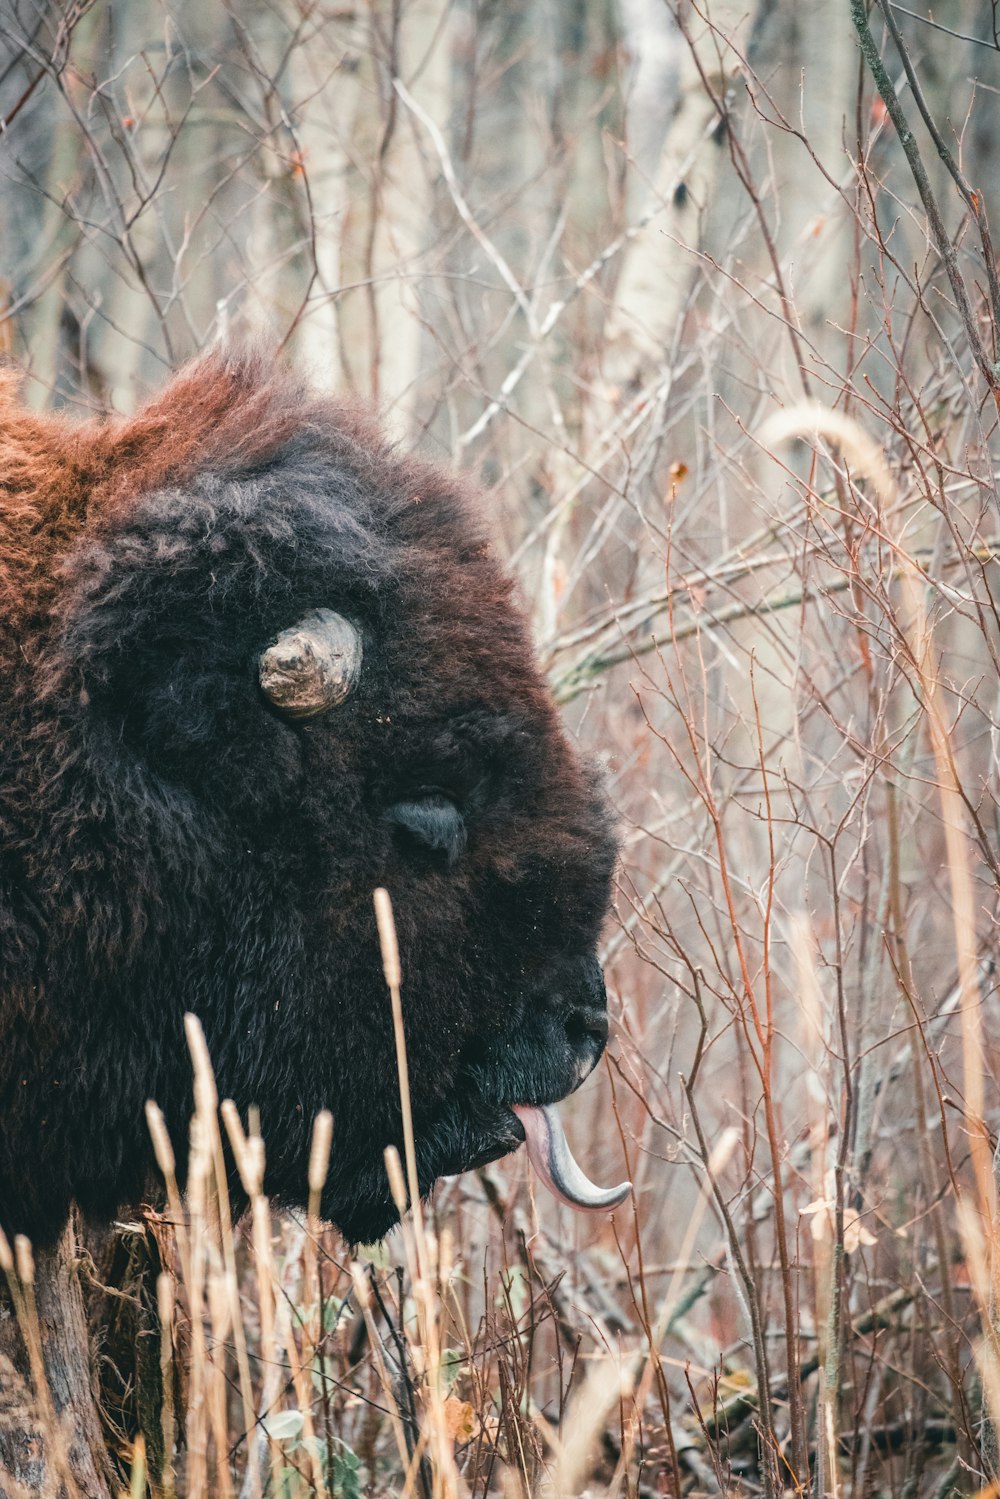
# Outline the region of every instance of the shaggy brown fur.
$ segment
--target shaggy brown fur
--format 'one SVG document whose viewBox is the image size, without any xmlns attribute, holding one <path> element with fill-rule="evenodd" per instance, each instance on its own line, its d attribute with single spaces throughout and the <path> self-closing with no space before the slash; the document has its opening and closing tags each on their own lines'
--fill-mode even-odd
<svg viewBox="0 0 1000 1499">
<path fill-rule="evenodd" d="M 395 899 L 406 968 L 405 999 L 422 1183 L 514 1147 L 521 1130 L 508 1105 L 562 1097 L 600 1053 L 600 1030 L 579 1020 L 604 1004 L 592 949 L 607 902 L 614 843 L 592 779 L 568 747 L 535 666 L 524 625 L 471 501 L 452 473 L 394 452 L 358 406 L 314 396 L 263 356 L 208 356 L 187 369 L 131 420 L 80 424 L 24 412 L 8 382 L 0 418 L 0 1225 L 45 1235 L 59 1226 L 72 1196 L 102 1215 L 142 1192 L 151 1165 L 140 1117 L 145 1097 L 157 1097 L 182 1141 L 189 1083 L 180 1030 L 185 1009 L 204 1021 L 224 1093 L 263 1110 L 271 1189 L 291 1201 L 303 1195 L 310 1122 L 320 1107 L 334 1108 L 338 1144 L 325 1209 L 350 1236 L 370 1238 L 393 1220 L 380 1151 L 399 1136 L 390 1033 L 371 914 L 371 889 L 387 883 Z M 278 632 L 319 606 L 355 620 L 366 645 L 360 686 L 344 705 L 317 719 L 289 724 L 261 698 L 255 673 L 260 653 Z"/>
</svg>

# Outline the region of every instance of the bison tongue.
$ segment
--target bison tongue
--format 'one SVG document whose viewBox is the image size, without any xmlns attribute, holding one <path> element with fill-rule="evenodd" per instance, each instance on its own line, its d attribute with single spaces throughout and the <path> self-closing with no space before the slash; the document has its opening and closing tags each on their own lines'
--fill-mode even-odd
<svg viewBox="0 0 1000 1499">
<path fill-rule="evenodd" d="M 523 1125 L 529 1159 L 537 1174 L 555 1196 L 573 1208 L 584 1211 L 607 1212 L 620 1205 L 630 1193 L 631 1183 L 627 1181 L 614 1188 L 600 1189 L 589 1180 L 576 1162 L 570 1150 L 556 1107 L 552 1105 L 537 1106 L 515 1105 L 513 1111 Z"/>
</svg>

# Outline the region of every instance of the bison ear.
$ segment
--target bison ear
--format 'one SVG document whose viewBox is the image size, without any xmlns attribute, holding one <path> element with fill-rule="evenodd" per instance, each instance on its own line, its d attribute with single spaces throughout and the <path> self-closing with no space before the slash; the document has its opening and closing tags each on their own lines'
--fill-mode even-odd
<svg viewBox="0 0 1000 1499">
<path fill-rule="evenodd" d="M 443 855 L 449 868 L 454 865 L 464 851 L 467 841 L 466 827 L 460 809 L 448 798 L 436 792 L 414 800 L 400 801 L 390 806 L 385 813 L 386 820 L 396 828 L 409 845 L 421 847 L 434 853 Z"/>
</svg>

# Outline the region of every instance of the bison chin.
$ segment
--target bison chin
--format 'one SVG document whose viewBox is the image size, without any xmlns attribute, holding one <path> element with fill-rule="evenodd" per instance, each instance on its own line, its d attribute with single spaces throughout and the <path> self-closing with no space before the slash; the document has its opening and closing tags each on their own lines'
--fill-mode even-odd
<svg viewBox="0 0 1000 1499">
<path fill-rule="evenodd" d="M 468 1115 L 456 1101 L 432 1126 L 418 1127 L 416 1145 L 418 1176 L 422 1196 L 427 1196 L 438 1179 L 485 1165 L 517 1149 L 524 1139 L 524 1132 L 511 1109 L 489 1108 L 484 1101 L 475 1118 Z M 372 1158 L 351 1175 L 334 1181 L 323 1201 L 323 1212 L 351 1244 L 367 1244 L 381 1239 L 398 1221 L 398 1212 L 390 1194 L 384 1160 Z M 396 1143 L 402 1155 L 401 1142 Z"/>
<path fill-rule="evenodd" d="M 562 960 L 548 969 L 527 994 L 518 1023 L 511 1033 L 480 1045 L 465 1061 L 448 1102 L 430 1118 L 415 1116 L 417 1164 L 421 1195 L 426 1195 L 438 1179 L 486 1165 L 526 1145 L 529 1159 L 539 1178 L 559 1200 L 580 1211 L 607 1212 L 621 1204 L 632 1190 L 630 1181 L 603 1190 L 591 1182 L 573 1158 L 555 1105 L 584 1083 L 604 1052 L 608 1031 L 603 976 L 595 958 Z M 398 1220 L 381 1158 L 334 1185 L 323 1208 L 352 1243 L 368 1243 L 382 1237 Z"/>
</svg>

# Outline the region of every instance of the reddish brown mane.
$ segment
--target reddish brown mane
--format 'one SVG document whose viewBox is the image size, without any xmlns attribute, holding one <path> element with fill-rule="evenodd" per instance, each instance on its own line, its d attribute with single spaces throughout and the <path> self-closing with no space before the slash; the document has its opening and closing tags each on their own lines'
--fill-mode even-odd
<svg viewBox="0 0 1000 1499">
<path fill-rule="evenodd" d="M 320 399 L 261 355 L 241 354 L 231 361 L 219 353 L 209 353 L 173 380 L 166 391 L 127 419 L 112 416 L 83 422 L 59 415 L 33 413 L 18 403 L 18 377 L 0 371 L 0 587 L 16 588 L 29 609 L 33 589 L 45 580 L 39 562 L 64 551 L 95 512 L 107 514 L 132 496 L 187 482 L 195 472 L 222 469 L 232 472 L 251 469 L 277 452 L 295 433 L 336 410 L 340 428 L 369 443 L 378 442 L 366 416 L 349 404 Z"/>
</svg>

